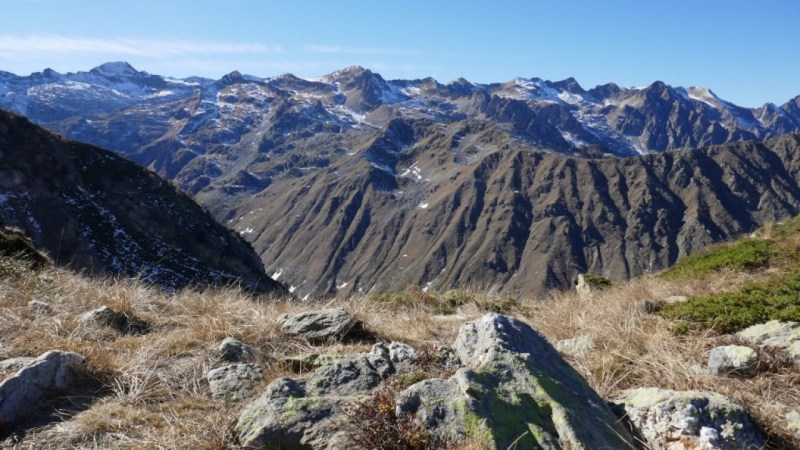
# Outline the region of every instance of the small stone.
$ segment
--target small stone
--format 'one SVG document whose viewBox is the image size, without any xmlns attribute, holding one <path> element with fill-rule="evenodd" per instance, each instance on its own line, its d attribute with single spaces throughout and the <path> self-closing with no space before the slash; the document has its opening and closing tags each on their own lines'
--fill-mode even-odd
<svg viewBox="0 0 800 450">
<path fill-rule="evenodd" d="M 350 314 L 346 310 L 339 308 L 334 309 L 328 309 L 292 314 L 284 314 L 278 318 L 281 329 L 285 334 L 303 337 L 314 340 L 322 340 L 334 338 L 342 338 L 355 327 L 356 323 Z"/>
<path fill-rule="evenodd" d="M 219 347 L 222 360 L 232 362 L 256 362 L 257 356 L 255 349 L 251 346 L 244 343 L 239 340 L 232 337 L 226 337 L 221 343 Z"/>
<path fill-rule="evenodd" d="M 85 322 L 94 322 L 98 324 L 112 328 L 120 332 L 136 334 L 145 333 L 149 328 L 147 324 L 140 320 L 106 306 L 101 307 L 88 311 L 80 316 L 80 321 Z"/>
<path fill-rule="evenodd" d="M 577 283 L 575 287 L 576 291 L 579 296 L 586 296 L 591 294 L 592 290 L 589 284 L 585 280 L 583 274 L 579 274 L 577 278 Z"/>
<path fill-rule="evenodd" d="M 800 411 L 794 410 L 789 412 L 786 416 L 787 424 L 787 428 L 793 433 L 800 438 Z"/>
<path fill-rule="evenodd" d="M 392 342 L 389 346 L 390 358 L 393 363 L 398 364 L 410 364 L 419 360 L 419 356 L 415 349 L 407 344 L 399 342 Z"/>
<path fill-rule="evenodd" d="M 728 345 L 714 348 L 710 353 L 708 364 L 708 368 L 711 373 L 717 375 L 735 374 L 737 375 L 750 376 L 755 374 L 758 358 L 757 352 L 750 347 L 735 345 Z"/>
<path fill-rule="evenodd" d="M 38 314 L 48 314 L 52 312 L 52 308 L 50 304 L 39 300 L 32 300 L 27 303 L 28 308 Z"/>
<path fill-rule="evenodd" d="M 261 371 L 258 366 L 251 364 L 233 364 L 210 370 L 207 375 L 207 379 L 214 399 L 223 402 L 235 402 L 253 396 L 256 392 L 256 388 L 262 377 Z"/>
<path fill-rule="evenodd" d="M 559 352 L 559 353 L 575 357 L 583 357 L 595 349 L 595 342 L 594 338 L 588 335 L 579 335 L 573 338 L 562 340 L 556 343 L 555 347 Z"/>
<path fill-rule="evenodd" d="M 689 297 L 682 295 L 674 295 L 666 298 L 665 301 L 668 304 L 678 303 L 687 301 Z"/>
</svg>

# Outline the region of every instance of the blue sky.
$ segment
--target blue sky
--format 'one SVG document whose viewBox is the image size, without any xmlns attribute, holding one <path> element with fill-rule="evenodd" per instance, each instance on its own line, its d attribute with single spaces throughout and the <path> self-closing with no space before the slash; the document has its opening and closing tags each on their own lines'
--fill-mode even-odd
<svg viewBox="0 0 800 450">
<path fill-rule="evenodd" d="M 434 77 L 443 82 L 462 76 L 474 82 L 506 81 L 518 76 L 559 80 L 573 75 L 585 88 L 612 81 L 624 86 L 645 86 L 658 79 L 674 85 L 708 87 L 722 97 L 744 106 L 759 106 L 765 102 L 782 103 L 800 94 L 800 0 L 696 0 L 474 1 L 406 1 L 227 0 L 0 0 L 0 69 L 23 75 L 49 67 L 61 72 L 87 70 L 105 61 L 126 60 L 142 71 L 173 76 L 201 75 L 216 78 L 235 69 L 262 77 L 288 72 L 309 78 L 351 65 L 362 65 L 390 79 Z"/>
</svg>

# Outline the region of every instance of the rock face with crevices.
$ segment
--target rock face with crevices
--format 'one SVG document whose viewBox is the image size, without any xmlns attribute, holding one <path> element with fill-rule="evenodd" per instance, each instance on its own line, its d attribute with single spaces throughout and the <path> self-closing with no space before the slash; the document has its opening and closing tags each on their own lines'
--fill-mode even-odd
<svg viewBox="0 0 800 450">
<path fill-rule="evenodd" d="M 397 400 L 398 415 L 417 418 L 434 434 L 447 441 L 457 442 L 467 439 L 477 439 L 490 448 L 505 449 L 510 447 L 555 449 L 563 448 L 619 449 L 634 448 L 633 440 L 601 398 L 573 368 L 566 363 L 544 337 L 519 320 L 502 315 L 488 314 L 480 319 L 463 325 L 454 344 L 455 351 L 465 366 L 448 380 L 432 379 L 415 384 L 400 394 Z"/>
<path fill-rule="evenodd" d="M 747 346 L 733 345 L 715 347 L 710 353 L 708 363 L 709 371 L 713 374 L 727 374 L 748 376 L 755 374 L 758 358 L 757 352 Z"/>
<path fill-rule="evenodd" d="M 727 397 L 713 392 L 691 391 L 676 391 L 654 388 L 640 388 L 623 392 L 614 402 L 620 411 L 644 439 L 649 448 L 655 450 L 678 450 L 709 449 L 738 450 L 757 449 L 764 448 L 764 440 L 744 409 Z"/>
<path fill-rule="evenodd" d="M 65 394 L 82 383 L 82 378 L 85 371 L 84 358 L 76 353 L 57 351 L 50 351 L 24 366 L 13 376 L 0 383 L 0 424 L 7 426 L 12 426 L 31 416 L 48 401 L 53 397 Z"/>
<path fill-rule="evenodd" d="M 238 364 L 231 364 L 210 370 L 207 375 L 207 379 L 214 399 L 223 402 L 235 402 L 253 396 L 256 392 L 256 387 L 258 383 L 262 378 L 261 370 L 254 364 L 236 363 Z"/>
<path fill-rule="evenodd" d="M 388 348 L 382 344 L 376 344 L 370 353 L 344 356 L 321 366 L 307 379 L 281 378 L 271 383 L 264 394 L 243 410 L 234 429 L 241 444 L 249 448 L 289 448 L 342 450 L 354 448 L 343 425 L 345 418 L 344 407 L 365 398 L 381 384 L 383 380 L 395 371 Z"/>
</svg>

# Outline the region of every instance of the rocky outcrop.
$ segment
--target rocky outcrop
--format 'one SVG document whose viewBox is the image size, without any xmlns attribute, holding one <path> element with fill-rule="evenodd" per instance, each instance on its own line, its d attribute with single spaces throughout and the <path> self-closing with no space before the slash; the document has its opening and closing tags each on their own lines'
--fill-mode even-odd
<svg viewBox="0 0 800 450">
<path fill-rule="evenodd" d="M 8 428 L 15 425 L 35 414 L 53 398 L 68 394 L 72 390 L 81 386 L 84 382 L 85 373 L 84 358 L 76 353 L 57 351 L 51 351 L 44 354 L 25 365 L 13 376 L 0 383 L 0 424 Z"/>
<path fill-rule="evenodd" d="M 353 447 L 343 423 L 346 419 L 344 408 L 364 399 L 395 371 L 388 349 L 384 344 L 376 344 L 370 353 L 344 356 L 321 366 L 307 379 L 281 378 L 271 383 L 260 397 L 243 410 L 234 429 L 241 444 L 249 448 L 283 448 L 348 449 Z"/>
<path fill-rule="evenodd" d="M 719 375 L 727 375 L 727 374 L 748 376 L 755 374 L 758 358 L 757 352 L 749 347 L 737 345 L 728 345 L 714 348 L 710 353 L 708 363 L 709 370 L 712 374 Z"/>
<path fill-rule="evenodd" d="M 346 310 L 339 308 L 327 309 L 291 314 L 283 314 L 278 320 L 282 332 L 289 335 L 298 336 L 317 341 L 344 337 L 355 328 L 357 327 L 357 323 Z"/>
<path fill-rule="evenodd" d="M 574 448 L 615 449 L 634 448 L 633 440 L 601 398 L 572 367 L 568 365 L 542 336 L 521 321 L 503 315 L 490 314 L 462 326 L 453 348 L 466 367 L 458 370 L 450 380 L 432 379 L 417 383 L 401 393 L 397 400 L 398 415 L 417 418 L 433 433 L 445 440 L 455 442 L 476 438 L 490 448 L 504 449 L 515 446 L 519 448 Z"/>
<path fill-rule="evenodd" d="M 251 397 L 255 394 L 258 383 L 262 378 L 261 370 L 254 364 L 231 364 L 210 370 L 207 375 L 207 379 L 214 399 L 223 402 L 234 402 Z"/>
<path fill-rule="evenodd" d="M 689 391 L 674 391 L 655 388 L 641 388 L 623 392 L 614 402 L 620 414 L 626 418 L 643 438 L 648 448 L 655 450 L 689 450 L 701 448 L 708 449 L 743 450 L 764 448 L 764 440 L 744 409 L 725 396 L 711 392 Z"/>
</svg>

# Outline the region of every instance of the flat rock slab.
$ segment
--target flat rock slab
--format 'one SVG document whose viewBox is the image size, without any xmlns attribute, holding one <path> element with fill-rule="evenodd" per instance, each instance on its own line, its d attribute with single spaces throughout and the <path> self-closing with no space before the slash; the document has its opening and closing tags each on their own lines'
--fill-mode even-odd
<svg viewBox="0 0 800 450">
<path fill-rule="evenodd" d="M 708 369 L 712 374 L 723 375 L 729 374 L 746 376 L 750 376 L 755 374 L 758 361 L 758 355 L 756 351 L 749 347 L 736 345 L 728 345 L 714 348 L 710 353 L 708 363 Z"/>
<path fill-rule="evenodd" d="M 76 353 L 57 351 L 51 351 L 42 355 L 22 368 L 13 376 L 0 383 L 0 424 L 7 426 L 12 426 L 32 415 L 53 397 L 65 394 L 74 388 L 81 385 L 85 373 L 84 358 Z"/>
<path fill-rule="evenodd" d="M 800 323 L 774 320 L 749 327 L 737 333 L 737 336 L 746 341 L 763 348 L 778 348 L 785 352 L 794 362 L 795 366 L 800 366 Z"/>
<path fill-rule="evenodd" d="M 241 364 L 232 364 L 210 370 L 207 375 L 207 379 L 214 399 L 223 402 L 236 402 L 250 397 L 256 394 L 256 390 L 258 383 L 262 380 L 262 376 L 260 368 L 253 364 L 239 363 Z"/>
<path fill-rule="evenodd" d="M 454 345 L 455 353 L 466 367 L 460 369 L 449 380 L 435 379 L 425 380 L 406 389 L 397 397 L 397 415 L 414 417 L 439 439 L 451 442 L 480 441 L 485 447 L 495 449 L 520 448 L 558 449 L 565 448 L 618 449 L 635 448 L 634 441 L 602 399 L 541 335 L 524 323 L 508 316 L 489 314 L 480 319 L 462 326 Z"/>
<path fill-rule="evenodd" d="M 282 331 L 286 334 L 295 336 L 299 336 L 314 340 L 322 340 L 334 338 L 344 338 L 356 325 L 355 321 L 352 317 L 346 310 L 339 308 L 333 309 L 326 309 L 293 314 L 284 314 L 279 317 L 278 322 Z"/>
<path fill-rule="evenodd" d="M 388 348 L 382 344 L 376 344 L 370 353 L 344 356 L 321 366 L 307 379 L 281 378 L 271 383 L 260 397 L 243 410 L 235 427 L 240 443 L 247 448 L 275 448 L 350 449 L 355 448 L 343 424 L 346 419 L 345 408 L 368 397 L 395 370 L 390 357 Z"/>
<path fill-rule="evenodd" d="M 676 391 L 654 388 L 641 388 L 622 392 L 614 401 L 619 410 L 639 433 L 650 449 L 656 450 L 691 449 L 756 449 L 763 448 L 765 442 L 748 415 L 742 407 L 723 395 L 711 392 L 697 391 Z"/>
</svg>

